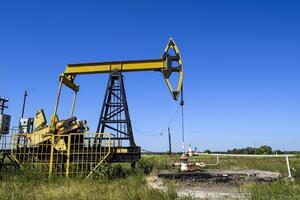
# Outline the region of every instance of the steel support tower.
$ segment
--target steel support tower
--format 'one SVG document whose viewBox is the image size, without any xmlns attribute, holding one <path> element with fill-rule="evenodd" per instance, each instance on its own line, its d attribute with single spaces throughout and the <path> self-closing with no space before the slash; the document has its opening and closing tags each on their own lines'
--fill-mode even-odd
<svg viewBox="0 0 300 200">
<path fill-rule="evenodd" d="M 111 161 L 117 161 L 119 162 L 131 160 L 132 164 L 140 158 L 140 147 L 136 146 L 134 139 L 132 127 L 129 112 L 125 90 L 123 79 L 123 75 L 119 72 L 112 72 L 110 74 L 105 95 L 100 116 L 97 129 L 97 133 L 103 133 L 107 132 L 111 133 L 111 139 L 113 146 L 117 147 L 118 151 L 118 156 L 112 156 Z M 127 154 L 122 155 L 122 151 Z M 107 138 L 101 138 L 105 140 Z"/>
</svg>

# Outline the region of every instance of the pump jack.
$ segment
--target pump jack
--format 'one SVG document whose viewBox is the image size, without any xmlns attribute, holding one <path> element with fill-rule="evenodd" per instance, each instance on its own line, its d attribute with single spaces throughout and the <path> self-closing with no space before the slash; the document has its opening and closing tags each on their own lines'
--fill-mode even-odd
<svg viewBox="0 0 300 200">
<path fill-rule="evenodd" d="M 26 137 L 30 140 L 30 144 L 34 146 L 50 141 L 51 137 L 49 134 L 58 135 L 79 133 L 78 134 L 86 133 L 89 129 L 85 120 L 79 121 L 74 115 L 74 111 L 77 94 L 79 90 L 79 85 L 75 82 L 75 78 L 79 75 L 89 74 L 108 73 L 109 78 L 101 112 L 97 128 L 97 133 L 111 132 L 111 140 L 113 144 L 113 148 L 110 155 L 107 159 L 108 162 L 130 162 L 133 164 L 140 159 L 140 147 L 135 144 L 126 96 L 122 73 L 140 71 L 150 71 L 161 72 L 164 78 L 170 92 L 174 100 L 177 100 L 180 95 L 183 79 L 182 60 L 177 46 L 171 37 L 161 57 L 157 59 L 104 62 L 88 63 L 72 64 L 68 64 L 64 72 L 59 76 L 59 85 L 58 94 L 54 111 L 49 126 L 48 126 L 42 109 L 38 111 L 34 121 L 34 125 L 35 129 L 32 133 L 28 133 Z M 64 85 L 71 89 L 74 93 L 73 101 L 71 107 L 71 111 L 70 118 L 60 121 L 57 115 L 62 87 Z M 67 142 L 65 138 L 58 139 L 54 141 L 54 147 L 57 152 L 66 151 Z M 174 90 L 169 78 L 174 72 L 179 74 L 177 87 Z M 101 135 L 96 134 L 95 141 L 103 141 L 109 139 Z M 70 140 L 76 143 L 81 137 Z"/>
</svg>

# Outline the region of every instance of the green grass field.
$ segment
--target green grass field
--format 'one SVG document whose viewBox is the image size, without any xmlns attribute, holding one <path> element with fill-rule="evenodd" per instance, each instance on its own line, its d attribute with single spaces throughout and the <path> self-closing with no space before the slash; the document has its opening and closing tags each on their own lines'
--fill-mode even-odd
<svg viewBox="0 0 300 200">
<path fill-rule="evenodd" d="M 137 165 L 136 169 L 130 169 L 128 165 L 117 165 L 102 167 L 100 174 L 96 177 L 88 179 L 78 178 L 70 178 L 54 177 L 50 179 L 46 178 L 28 175 L 17 171 L 7 170 L 2 170 L 1 173 L 0 199 L 94 199 L 104 199 L 108 200 L 113 199 L 150 199 L 184 199 L 179 197 L 176 192 L 172 183 L 168 183 L 168 187 L 167 191 L 163 191 L 149 187 L 146 182 L 144 172 L 151 172 L 155 174 L 158 170 L 165 169 L 170 169 L 170 161 L 178 159 L 178 156 L 169 157 L 162 155 L 144 155 Z M 300 156 L 291 158 L 291 166 L 296 169 L 293 172 L 294 182 L 280 181 L 269 183 L 249 183 L 243 187 L 249 192 L 252 199 L 300 199 Z M 287 174 L 285 160 L 276 158 L 230 158 L 220 158 L 220 164 L 213 168 L 224 169 L 260 169 L 281 172 L 285 177 Z M 194 159 L 213 163 L 215 158 L 210 156 L 194 157 Z M 186 197 L 185 199 L 190 199 L 192 197 Z"/>
<path fill-rule="evenodd" d="M 296 155 L 290 159 L 290 164 L 292 169 L 292 175 L 294 179 L 294 182 L 285 181 L 283 180 L 271 183 L 248 183 L 243 187 L 250 193 L 251 199 L 257 199 L 261 200 L 270 199 L 300 199 L 300 155 Z M 280 172 L 284 177 L 288 177 L 286 162 L 285 158 L 259 158 L 237 157 L 220 157 L 219 165 L 215 166 L 210 166 L 209 169 L 252 169 L 265 170 L 269 171 Z M 149 165 L 153 166 L 154 170 L 168 169 L 172 168 L 168 165 L 171 161 L 178 160 L 178 155 L 171 158 L 167 156 L 155 155 L 144 155 L 139 164 L 144 163 L 145 166 Z M 196 156 L 191 158 L 190 160 L 200 161 L 204 161 L 206 163 L 216 163 L 216 157 L 207 155 L 208 156 Z"/>
<path fill-rule="evenodd" d="M 177 194 L 171 186 L 167 192 L 149 188 L 145 183 L 145 180 L 142 174 L 135 174 L 124 178 L 118 178 L 108 179 L 104 178 L 92 179 L 77 179 L 57 178 L 51 179 L 27 177 L 21 175 L 13 176 L 10 178 L 1 181 L 0 194 L 0 199 L 27 199 L 29 200 L 42 199 L 101 199 L 106 200 L 123 199 L 177 199 Z"/>
</svg>

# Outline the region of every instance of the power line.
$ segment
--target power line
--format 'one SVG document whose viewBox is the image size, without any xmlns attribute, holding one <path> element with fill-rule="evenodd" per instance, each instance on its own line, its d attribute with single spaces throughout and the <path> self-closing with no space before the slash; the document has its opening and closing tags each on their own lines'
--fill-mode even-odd
<svg viewBox="0 0 300 200">
<path fill-rule="evenodd" d="M 145 133 L 145 132 L 140 130 L 135 127 L 133 127 L 134 130 L 143 135 L 150 136 L 154 136 L 163 135 L 163 131 L 164 133 L 168 128 L 171 123 L 172 123 L 175 118 L 175 117 L 178 112 L 181 105 L 178 105 L 175 111 L 165 127 L 161 129 L 162 130 L 158 133 L 155 133 L 151 134 Z"/>
<path fill-rule="evenodd" d="M 151 134 L 145 133 L 145 132 L 138 129 L 134 127 L 133 128 L 134 130 L 139 133 L 146 136 L 155 136 L 162 135 L 162 133 L 157 133 Z"/>
<path fill-rule="evenodd" d="M 164 128 L 160 131 L 163 132 L 167 130 L 169 126 L 173 121 L 175 117 L 179 110 L 180 106 L 181 105 L 178 105 L 175 112 L 174 113 L 170 119 L 168 123 L 165 127 L 166 128 Z"/>
</svg>

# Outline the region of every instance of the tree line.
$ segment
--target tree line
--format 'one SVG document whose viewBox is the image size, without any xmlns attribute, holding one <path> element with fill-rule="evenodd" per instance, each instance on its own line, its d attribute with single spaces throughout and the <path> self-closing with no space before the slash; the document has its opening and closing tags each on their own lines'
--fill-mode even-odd
<svg viewBox="0 0 300 200">
<path fill-rule="evenodd" d="M 272 147 L 271 147 L 267 145 L 263 145 L 257 148 L 250 147 L 242 148 L 236 148 L 227 150 L 227 152 L 225 153 L 232 154 L 255 154 L 260 155 L 277 154 L 282 154 L 286 153 L 280 150 L 273 150 Z M 207 149 L 207 150 L 204 151 L 204 153 L 219 153 L 217 152 L 213 152 Z"/>
</svg>

